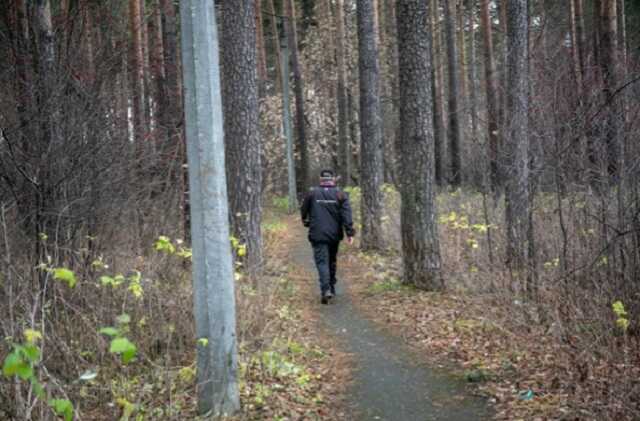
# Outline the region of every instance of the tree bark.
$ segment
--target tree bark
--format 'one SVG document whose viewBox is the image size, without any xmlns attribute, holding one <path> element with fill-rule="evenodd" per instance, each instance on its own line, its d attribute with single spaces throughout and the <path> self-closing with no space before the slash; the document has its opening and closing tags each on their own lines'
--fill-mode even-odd
<svg viewBox="0 0 640 421">
<path fill-rule="evenodd" d="M 166 108 L 164 90 L 165 79 L 164 50 L 162 33 L 162 20 L 160 4 L 160 0 L 152 0 L 151 4 L 151 15 L 149 19 L 148 31 L 150 43 L 149 48 L 150 77 L 153 90 L 149 93 L 152 98 L 155 130 L 154 140 L 162 150 L 167 143 L 166 132 L 166 127 L 164 127 Z"/>
<path fill-rule="evenodd" d="M 432 36 L 433 41 L 431 51 L 432 57 L 432 95 L 434 107 L 433 111 L 434 127 L 434 150 L 435 172 L 435 181 L 438 186 L 443 186 L 445 178 L 444 157 L 444 151 L 446 135 L 445 115 L 444 106 L 444 86 L 441 33 L 439 14 L 439 0 L 431 0 L 430 17 Z"/>
<path fill-rule="evenodd" d="M 578 91 L 580 94 L 583 84 L 583 80 L 581 50 L 579 44 L 577 17 L 577 10 L 576 3 L 580 2 L 580 0 L 570 0 L 570 18 L 571 48 L 574 77 Z"/>
<path fill-rule="evenodd" d="M 401 185 L 402 198 L 401 217 L 402 244 L 404 268 L 404 282 L 425 290 L 433 291 L 444 288 L 441 272 L 441 265 L 435 204 L 434 161 L 434 140 L 431 125 L 432 118 L 431 85 L 429 78 L 433 75 L 430 53 L 429 14 L 425 0 L 397 0 L 397 19 L 399 54 L 400 118 L 400 135 L 402 147 L 402 167 L 403 175 Z"/>
<path fill-rule="evenodd" d="M 478 125 L 477 102 L 477 58 L 476 35 L 476 0 L 466 0 L 468 16 L 469 34 L 469 60 L 468 67 L 469 89 L 468 102 L 469 100 L 469 111 L 471 118 L 471 138 L 474 145 L 478 140 Z"/>
<path fill-rule="evenodd" d="M 269 19 L 271 23 L 272 40 L 275 53 L 276 61 L 275 59 L 276 67 L 276 76 L 274 84 L 275 88 L 275 92 L 282 92 L 282 68 L 280 62 L 281 53 L 280 49 L 279 34 L 276 17 L 276 12 L 274 4 L 274 0 L 266 0 L 267 5 L 268 7 Z"/>
<path fill-rule="evenodd" d="M 131 39 L 129 55 L 129 72 L 131 80 L 132 95 L 133 127 L 135 148 L 137 152 L 136 160 L 141 160 L 140 152 L 142 147 L 142 143 L 146 134 L 145 107 L 144 100 L 145 96 L 144 87 L 144 62 L 142 45 L 143 41 L 141 28 L 142 24 L 140 4 L 140 0 L 129 0 L 129 23 L 131 35 Z"/>
<path fill-rule="evenodd" d="M 460 149 L 462 133 L 460 120 L 462 115 L 459 104 L 460 92 L 460 70 L 459 59 L 456 44 L 456 31 L 455 4 L 451 4 L 457 0 L 445 0 L 445 24 L 447 43 L 447 49 L 449 85 L 449 111 L 448 115 L 449 121 L 449 138 L 450 168 L 451 184 L 454 188 L 460 186 L 462 182 L 461 165 L 461 153 Z"/>
<path fill-rule="evenodd" d="M 529 108 L 528 17 L 527 0 L 510 0 L 507 4 L 507 46 L 508 50 L 507 73 L 507 101 L 508 117 L 507 121 L 506 164 L 505 190 L 507 242 L 507 263 L 513 274 L 519 279 L 524 279 L 530 259 L 529 252 L 531 246 L 530 217 L 531 210 L 529 188 L 529 129 L 528 125 Z M 532 298 L 535 292 L 534 286 L 527 276 L 525 287 L 528 295 Z"/>
<path fill-rule="evenodd" d="M 398 113 L 398 54 L 397 35 L 396 0 L 386 0 L 378 5 L 380 27 L 381 51 L 382 62 L 381 71 L 383 75 L 381 83 L 381 91 L 384 99 L 382 109 L 384 156 L 384 181 L 391 184 L 396 183 L 400 162 L 399 152 L 400 148 Z"/>
<path fill-rule="evenodd" d="M 262 94 L 267 77 L 266 58 L 266 54 L 264 38 L 264 31 L 262 19 L 262 0 L 255 0 L 254 5 L 255 11 L 256 45 L 255 45 L 257 57 L 257 72 L 259 84 L 259 88 L 262 96 Z"/>
<path fill-rule="evenodd" d="M 298 166 L 296 170 L 297 180 L 298 186 L 297 190 L 299 195 L 306 191 L 310 188 L 309 179 L 309 171 L 308 148 L 306 136 L 304 97 L 304 87 L 298 55 L 298 47 L 296 23 L 296 14 L 293 0 L 285 0 L 286 18 L 286 28 L 291 60 L 291 65 L 293 74 L 294 90 L 296 109 L 295 121 L 296 139 L 296 145 L 299 157 Z"/>
<path fill-rule="evenodd" d="M 613 96 L 617 86 L 618 43 L 617 28 L 617 15 L 616 0 L 602 0 L 600 35 L 600 67 L 603 84 L 603 92 L 607 106 L 606 120 L 604 130 L 604 137 L 606 148 L 607 161 L 606 165 L 609 176 L 616 176 L 619 170 L 620 148 L 621 116 L 620 101 Z"/>
<path fill-rule="evenodd" d="M 497 94 L 495 71 L 495 65 L 491 25 L 491 19 L 489 9 L 489 0 L 481 0 L 480 4 L 481 12 L 481 28 L 483 35 L 483 40 L 485 68 L 485 84 L 487 103 L 487 129 L 488 151 L 490 178 L 490 184 L 493 191 L 497 191 L 499 187 L 500 182 L 498 166 L 498 147 L 499 143 L 498 130 L 498 117 Z"/>
<path fill-rule="evenodd" d="M 336 40 L 337 72 L 337 100 L 338 122 L 338 172 L 343 178 L 343 185 L 348 186 L 351 182 L 351 170 L 350 147 L 348 128 L 348 117 L 347 102 L 346 79 L 345 49 L 344 10 L 344 5 L 343 0 L 336 0 L 335 8 Z"/>
<path fill-rule="evenodd" d="M 221 8 L 222 32 L 221 36 L 222 50 L 222 82 L 227 183 L 229 195 L 231 234 L 246 246 L 246 267 L 253 273 L 258 273 L 262 265 L 262 241 L 260 224 L 262 212 L 261 201 L 262 181 L 261 144 L 259 134 L 259 119 L 256 42 L 256 10 L 252 0 L 244 0 L 232 2 L 224 2 Z"/>
<path fill-rule="evenodd" d="M 182 81 L 178 63 L 179 54 L 175 5 L 172 0 L 160 0 L 162 9 L 162 22 L 165 70 L 164 98 L 166 102 L 166 113 L 162 114 L 163 124 L 167 131 L 167 144 L 162 148 L 164 161 L 173 175 L 167 178 L 167 189 L 174 183 L 179 183 L 183 192 L 181 201 L 183 221 L 183 234 L 188 245 L 190 238 L 190 217 L 189 186 L 186 150 L 186 138 L 184 133 Z"/>
<path fill-rule="evenodd" d="M 379 73 L 378 47 L 375 26 L 375 9 L 372 0 L 357 0 L 358 49 L 359 53 L 360 115 L 360 171 L 362 194 L 361 214 L 362 232 L 361 247 L 365 250 L 381 250 L 383 246 L 383 236 L 381 227 L 382 207 L 382 199 L 381 186 L 383 179 L 383 161 L 382 152 L 383 148 L 380 116 Z"/>
</svg>

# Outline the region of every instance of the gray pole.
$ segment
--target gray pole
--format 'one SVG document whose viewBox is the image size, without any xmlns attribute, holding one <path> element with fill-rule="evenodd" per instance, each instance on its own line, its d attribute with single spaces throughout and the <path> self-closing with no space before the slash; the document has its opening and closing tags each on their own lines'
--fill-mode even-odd
<svg viewBox="0 0 640 421">
<path fill-rule="evenodd" d="M 287 23 L 286 18 L 282 18 L 282 31 L 280 35 L 281 53 L 281 59 L 283 99 L 283 126 L 286 139 L 287 166 L 288 182 L 289 208 L 290 213 L 294 212 L 297 207 L 296 177 L 293 152 L 293 142 L 291 128 L 290 106 L 289 99 L 289 56 L 288 41 L 286 36 L 287 30 Z"/>
<path fill-rule="evenodd" d="M 209 413 L 215 416 L 235 413 L 240 407 L 236 373 L 237 367 L 234 282 L 230 241 L 224 155 L 223 124 L 219 69 L 218 37 L 212 0 L 182 0 L 180 4 L 185 116 L 191 209 L 191 223 L 193 264 L 194 313 L 198 340 L 197 349 L 197 387 L 198 409 L 201 414 Z"/>
</svg>

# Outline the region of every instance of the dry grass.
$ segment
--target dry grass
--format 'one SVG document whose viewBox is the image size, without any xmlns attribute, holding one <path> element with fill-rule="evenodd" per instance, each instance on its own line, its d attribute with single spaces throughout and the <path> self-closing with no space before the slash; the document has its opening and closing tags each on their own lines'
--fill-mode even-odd
<svg viewBox="0 0 640 421">
<path fill-rule="evenodd" d="M 385 256 L 359 254 L 350 256 L 349 261 L 360 308 L 381 323 L 391 327 L 409 342 L 440 363 L 447 361 L 458 362 L 462 374 L 483 382 L 481 388 L 496 405 L 498 419 L 637 419 L 640 415 L 640 342 L 631 327 L 624 333 L 617 325 L 612 303 L 619 299 L 626 304 L 631 326 L 637 322 L 632 296 L 615 281 L 603 283 L 613 264 L 597 264 L 605 261 L 601 243 L 595 242 L 598 222 L 584 216 L 597 210 L 601 203 L 590 203 L 584 196 L 562 201 L 570 248 L 564 271 L 558 257 L 562 252 L 561 234 L 557 225 L 558 213 L 554 195 L 541 195 L 536 199 L 535 221 L 539 294 L 534 300 L 527 299 L 520 286 L 509 274 L 503 262 L 504 250 L 503 215 L 501 206 L 493 207 L 489 198 L 486 215 L 482 195 L 462 192 L 442 193 L 438 196 L 441 250 L 447 291 L 442 293 L 428 293 L 402 285 L 402 264 L 399 255 L 399 198 L 393 189 L 387 188 L 385 221 L 390 250 Z M 524 399 L 519 395 L 530 390 L 534 393 L 533 399 Z M 490 254 L 487 227 L 491 236 L 492 249 Z M 565 277 L 570 268 L 582 268 Z"/>
<path fill-rule="evenodd" d="M 146 419 L 196 419 L 194 376 L 196 339 L 193 325 L 191 280 L 189 264 L 182 257 L 156 252 L 150 243 L 138 256 L 120 246 L 102 259 L 104 266 L 68 265 L 76 274 L 79 283 L 72 289 L 63 283 L 48 278 L 47 306 L 41 306 L 29 277 L 20 275 L 29 264 L 13 259 L 9 267 L 12 278 L 0 277 L 2 300 L 10 304 L 0 309 L 0 327 L 6 340 L 0 343 L 0 361 L 9 352 L 11 342 L 22 342 L 24 328 L 31 328 L 42 332 L 42 361 L 37 364 L 36 373 L 50 396 L 65 397 L 74 403 L 77 419 L 106 420 L 118 419 L 129 411 L 131 416 Z M 244 420 L 271 419 L 337 419 L 341 387 L 345 380 L 343 357 L 334 353 L 331 344 L 322 340 L 319 334 L 307 287 L 293 280 L 297 275 L 287 262 L 288 233 L 279 213 L 268 215 L 265 225 L 266 268 L 261 279 L 242 278 L 236 283 L 238 345 L 243 412 L 233 419 Z M 0 385 L 0 419 L 22 418 L 41 419 L 50 417 L 50 409 L 34 397 L 26 384 L 3 379 Z M 110 338 L 98 333 L 99 328 L 117 325 L 117 317 L 125 312 L 131 321 L 121 328 L 138 349 L 136 360 L 126 365 L 108 351 Z M 137 272 L 142 274 L 140 285 L 143 294 L 137 299 L 127 280 L 117 287 L 102 286 L 100 276 L 122 274 L 127 277 Z M 87 371 L 96 371 L 97 377 L 90 381 L 80 381 L 78 376 Z"/>
</svg>

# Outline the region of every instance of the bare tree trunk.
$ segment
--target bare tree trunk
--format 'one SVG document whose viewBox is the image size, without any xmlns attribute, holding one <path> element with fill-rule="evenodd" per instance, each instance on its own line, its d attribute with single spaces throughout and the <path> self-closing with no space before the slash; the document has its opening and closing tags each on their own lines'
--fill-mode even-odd
<svg viewBox="0 0 640 421">
<path fill-rule="evenodd" d="M 627 57 L 628 55 L 627 37 L 626 28 L 626 19 L 625 0 L 617 0 L 617 23 L 618 43 L 618 47 L 620 51 L 620 62 L 623 71 L 626 71 L 628 63 Z"/>
<path fill-rule="evenodd" d="M 56 133 L 59 115 L 57 108 L 58 101 L 54 97 L 56 78 L 55 36 L 53 30 L 50 0 L 37 0 L 33 12 L 33 29 L 37 38 L 37 79 L 38 83 L 36 87 L 37 111 L 40 122 L 38 141 L 35 156 L 39 158 L 36 178 L 38 182 L 36 186 L 36 210 L 34 240 L 36 244 L 36 255 L 39 262 L 46 262 L 46 250 L 38 244 L 42 242 L 37 237 L 42 233 L 52 234 L 49 230 L 54 229 L 52 212 L 47 212 L 47 208 L 54 206 L 54 187 L 50 178 L 50 165 L 43 161 L 47 153 L 53 146 L 58 144 Z M 39 275 L 40 288 L 44 290 L 46 283 L 45 275 Z"/>
<path fill-rule="evenodd" d="M 586 43 L 585 30 L 584 17 L 583 0 L 572 0 L 575 5 L 575 18 L 576 40 L 576 44 L 578 48 L 579 66 L 580 64 L 580 72 L 584 81 L 586 62 Z"/>
<path fill-rule="evenodd" d="M 145 139 L 148 140 L 153 122 L 151 115 L 151 85 L 149 76 L 150 74 L 149 51 L 149 41 L 147 23 L 146 4 L 146 0 L 139 0 L 140 6 L 140 13 L 139 28 L 141 36 L 142 66 L 143 99 L 144 109 L 144 127 L 143 131 Z M 147 150 L 152 150 L 154 144 L 145 140 L 143 147 Z"/>
<path fill-rule="evenodd" d="M 616 0 L 602 0 L 602 8 L 600 32 L 600 67 L 603 83 L 603 91 L 606 103 L 608 108 L 606 118 L 604 138 L 606 146 L 607 165 L 607 171 L 610 176 L 616 176 L 619 170 L 620 148 L 621 116 L 620 101 L 614 97 L 614 93 L 617 87 L 618 40 L 617 31 L 617 15 Z"/>
<path fill-rule="evenodd" d="M 435 199 L 434 167 L 433 163 L 434 143 L 431 121 L 431 84 L 428 78 L 432 75 L 430 54 L 429 15 L 426 2 L 422 0 L 397 0 L 397 8 L 400 90 L 400 136 L 402 144 L 402 167 L 403 175 L 401 185 L 402 198 L 401 215 L 402 244 L 404 268 L 404 282 L 425 290 L 438 290 L 444 287 L 442 278 L 436 214 L 434 205 Z"/>
<path fill-rule="evenodd" d="M 280 62 L 281 53 L 280 50 L 279 35 L 276 18 L 276 12 L 274 4 L 274 0 L 266 0 L 270 17 L 272 37 L 272 41 L 275 53 L 276 59 L 276 76 L 274 84 L 275 88 L 275 92 L 282 92 L 282 88 L 281 83 L 283 75 L 282 74 L 282 68 Z"/>
<path fill-rule="evenodd" d="M 262 95 L 267 77 L 266 58 L 266 54 L 264 38 L 264 32 L 262 20 L 262 0 L 255 0 L 254 6 L 255 10 L 256 43 L 255 47 L 257 56 L 257 72 L 259 84 L 259 89 Z"/>
<path fill-rule="evenodd" d="M 600 56 L 601 49 L 600 44 L 601 35 L 600 32 L 602 9 L 602 0 L 593 0 L 592 28 L 593 48 L 593 58 L 595 67 L 600 66 L 601 61 Z"/>
<path fill-rule="evenodd" d="M 357 9 L 359 68 L 360 94 L 360 125 L 361 145 L 360 170 L 362 194 L 361 214 L 362 232 L 361 246 L 365 250 L 381 250 L 383 246 L 383 236 L 381 228 L 382 206 L 382 193 L 380 188 L 383 180 L 382 134 L 380 118 L 379 69 L 377 38 L 375 28 L 375 8 L 372 0 L 357 0 Z"/>
<path fill-rule="evenodd" d="M 296 14 L 293 0 L 285 0 L 285 5 L 287 21 L 287 34 L 290 53 L 293 76 L 296 111 L 295 120 L 296 138 L 296 142 L 299 158 L 299 163 L 296 171 L 298 187 L 297 190 L 299 195 L 306 191 L 310 188 L 309 179 L 309 171 L 308 148 L 306 136 L 304 101 L 304 87 L 298 55 L 298 47 L 296 23 Z"/>
<path fill-rule="evenodd" d="M 173 177 L 167 177 L 167 187 L 176 182 L 181 185 L 182 197 L 183 234 L 188 245 L 190 238 L 190 211 L 188 170 L 186 152 L 186 139 L 184 134 L 183 115 L 183 103 L 182 82 L 178 62 L 179 53 L 178 42 L 178 37 L 175 6 L 173 0 L 160 0 L 163 13 L 163 39 L 166 82 L 164 86 L 164 93 L 167 113 L 163 113 L 163 124 L 167 130 L 167 142 L 163 155 L 167 167 L 172 169 Z"/>
<path fill-rule="evenodd" d="M 230 210 L 231 234 L 246 246 L 246 258 L 247 268 L 252 272 L 259 272 L 262 265 L 261 208 L 262 177 L 261 146 L 259 134 L 259 120 L 256 41 L 256 10 L 252 0 L 244 0 L 232 2 L 224 2 L 221 9 L 222 31 L 221 37 L 222 47 L 222 78 L 226 164 Z"/>
<path fill-rule="evenodd" d="M 153 0 L 151 3 L 151 13 L 148 30 L 150 43 L 149 47 L 150 77 L 153 88 L 150 96 L 152 97 L 155 132 L 154 139 L 158 144 L 161 151 L 166 147 L 167 140 L 164 114 L 167 112 L 166 107 L 164 91 L 165 77 L 164 50 L 162 33 L 162 20 L 161 9 L 159 0 Z"/>
<path fill-rule="evenodd" d="M 462 115 L 467 115 L 466 104 L 468 97 L 468 91 L 466 65 L 466 47 L 465 36 L 464 13 L 464 0 L 456 0 L 456 25 L 457 47 L 459 56 L 460 82 L 460 102 L 461 116 L 463 131 L 465 133 L 466 122 L 466 118 L 463 118 Z"/>
<path fill-rule="evenodd" d="M 497 94 L 495 70 L 495 65 L 490 15 L 489 10 L 489 0 L 481 0 L 480 6 L 481 10 L 481 27 L 483 34 L 484 45 L 485 75 L 485 83 L 487 103 L 487 126 L 488 152 L 490 176 L 490 183 L 493 191 L 498 191 L 500 183 L 498 161 L 498 147 L 499 143 L 498 130 L 498 117 Z"/>
<path fill-rule="evenodd" d="M 351 184 L 351 170 L 350 147 L 348 128 L 348 115 L 347 102 L 346 79 L 345 49 L 344 10 L 344 5 L 343 0 L 336 0 L 335 8 L 336 40 L 337 72 L 337 99 L 338 121 L 338 172 L 343 178 L 343 185 L 347 186 Z"/>
<path fill-rule="evenodd" d="M 451 186 L 458 187 L 462 184 L 461 161 L 461 140 L 462 134 L 460 121 L 462 114 L 459 104 L 460 92 L 460 74 L 459 59 L 456 44 L 456 31 L 455 4 L 451 4 L 457 0 L 445 0 L 445 26 L 447 38 L 447 49 L 449 84 L 449 144 L 451 179 Z"/>
<path fill-rule="evenodd" d="M 438 14 L 438 0 L 430 0 L 430 18 L 432 46 L 430 50 L 431 64 L 431 75 L 434 133 L 434 175 L 436 185 L 440 186 L 444 185 L 443 152 L 446 136 L 444 120 L 444 113 L 441 71 L 441 63 L 440 32 Z"/>
<path fill-rule="evenodd" d="M 577 26 L 577 12 L 576 3 L 581 1 L 579 0 L 571 0 L 570 3 L 571 42 L 572 49 L 571 49 L 573 65 L 574 75 L 578 92 L 581 92 L 583 84 L 583 74 L 582 72 L 583 68 L 581 64 L 582 60 L 581 55 L 581 50 L 579 46 Z"/>
<path fill-rule="evenodd" d="M 507 140 L 505 144 L 506 156 L 505 198 L 506 202 L 507 260 L 510 269 L 516 278 L 524 279 L 530 269 L 528 265 L 530 261 L 529 251 L 531 247 L 530 215 L 531 211 L 529 181 L 529 128 L 528 124 L 529 114 L 528 13 L 527 0 L 509 0 L 507 7 L 507 46 L 508 50 L 507 75 L 507 96 L 508 122 Z M 535 287 L 527 275 L 525 287 L 530 298 L 535 295 Z"/>
<path fill-rule="evenodd" d="M 471 138 L 474 144 L 478 141 L 478 126 L 477 103 L 477 59 L 476 36 L 476 0 L 467 0 L 467 5 L 469 32 L 470 41 L 469 46 L 469 62 L 468 66 L 469 84 L 469 93 L 468 97 L 469 105 L 469 110 L 471 118 Z"/>
<path fill-rule="evenodd" d="M 397 179 L 397 172 L 399 168 L 399 145 L 398 100 L 398 55 L 396 19 L 395 6 L 396 0 L 386 0 L 379 4 L 380 23 L 381 55 L 382 61 L 381 65 L 382 81 L 381 93 L 384 99 L 382 109 L 384 156 L 384 176 L 385 182 L 393 184 Z"/>
<path fill-rule="evenodd" d="M 134 143 L 137 152 L 136 161 L 141 159 L 140 153 L 143 140 L 146 134 L 145 107 L 144 100 L 145 96 L 144 87 L 144 64 L 142 44 L 143 43 L 141 27 L 142 25 L 140 4 L 140 0 L 129 0 L 129 22 L 131 34 L 131 40 L 129 56 L 129 71 L 131 80 L 133 109 Z"/>
</svg>

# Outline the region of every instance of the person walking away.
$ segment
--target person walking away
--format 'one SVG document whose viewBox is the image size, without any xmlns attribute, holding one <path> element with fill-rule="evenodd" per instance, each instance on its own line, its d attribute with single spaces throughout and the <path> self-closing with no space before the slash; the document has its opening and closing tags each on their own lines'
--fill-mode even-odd
<svg viewBox="0 0 640 421">
<path fill-rule="evenodd" d="M 330 299 L 336 295 L 335 287 L 336 283 L 337 257 L 340 243 L 343 239 L 346 231 L 348 244 L 352 244 L 355 233 L 348 195 L 337 187 L 335 173 L 331 170 L 321 170 L 319 186 L 311 189 L 306 195 L 301 208 L 301 216 L 304 226 L 309 228 L 308 237 L 313 249 L 313 255 L 318 272 L 322 304 L 328 304 Z"/>
</svg>

